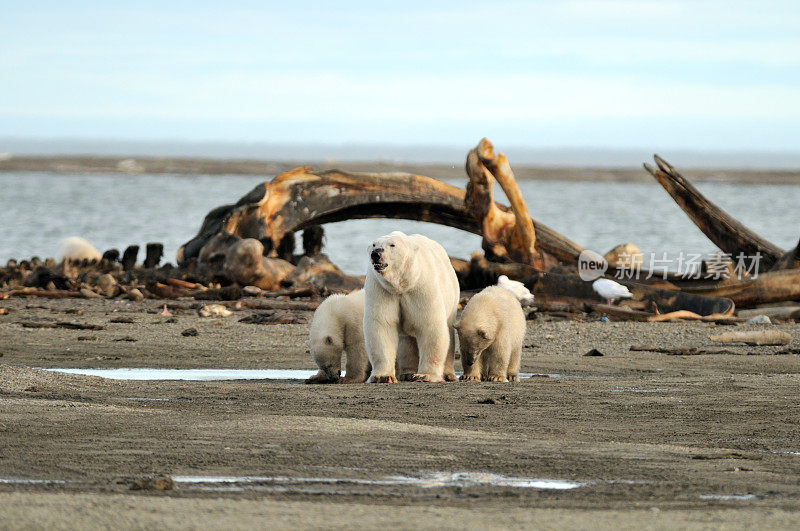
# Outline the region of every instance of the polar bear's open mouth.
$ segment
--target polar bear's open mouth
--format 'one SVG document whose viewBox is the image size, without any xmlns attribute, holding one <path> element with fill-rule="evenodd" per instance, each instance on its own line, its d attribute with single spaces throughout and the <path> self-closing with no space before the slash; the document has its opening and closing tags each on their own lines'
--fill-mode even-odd
<svg viewBox="0 0 800 531">
<path fill-rule="evenodd" d="M 380 271 L 385 270 L 388 266 L 388 264 L 384 262 L 379 262 L 377 263 L 373 263 L 373 267 L 376 271 Z"/>
</svg>

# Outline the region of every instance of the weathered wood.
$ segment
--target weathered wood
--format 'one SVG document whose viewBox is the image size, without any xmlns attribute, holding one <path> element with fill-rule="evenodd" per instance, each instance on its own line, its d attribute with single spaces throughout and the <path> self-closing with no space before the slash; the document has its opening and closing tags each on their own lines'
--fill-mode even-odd
<svg viewBox="0 0 800 531">
<path fill-rule="evenodd" d="M 487 260 L 479 251 L 472 254 L 471 261 L 465 261 L 451 257 L 450 261 L 454 268 L 462 290 L 480 290 L 487 286 L 496 284 L 500 275 L 505 275 L 512 279 L 523 279 L 535 276 L 538 271 L 531 265 L 513 262 L 496 262 Z"/>
<path fill-rule="evenodd" d="M 693 312 L 686 310 L 679 310 L 661 314 L 653 315 L 647 318 L 647 322 L 665 322 L 680 319 L 685 319 L 698 320 L 702 319 L 702 316 Z"/>
<path fill-rule="evenodd" d="M 800 269 L 787 270 L 762 273 L 754 277 L 740 279 L 729 279 L 714 283 L 687 283 L 679 287 L 683 292 L 712 297 L 724 297 L 733 300 L 737 307 L 744 308 L 751 307 L 761 304 L 788 301 L 800 301 Z"/>
<path fill-rule="evenodd" d="M 784 306 L 763 307 L 747 310 L 738 311 L 737 315 L 744 319 L 749 319 L 760 315 L 764 315 L 771 318 L 780 319 L 795 319 L 796 317 L 800 317 L 800 306 L 794 305 Z"/>
<path fill-rule="evenodd" d="M 480 233 L 482 237 L 482 247 L 486 256 L 493 261 L 509 260 L 508 251 L 502 242 L 507 241 L 515 223 L 515 218 L 512 212 L 500 209 L 498 204 L 493 199 L 495 179 L 489 170 L 480 160 L 477 150 L 473 149 L 468 153 L 466 161 L 466 171 L 469 177 L 466 188 L 465 207 L 480 224 Z"/>
<path fill-rule="evenodd" d="M 77 330 L 94 330 L 98 331 L 103 330 L 107 330 L 106 326 L 94 324 L 86 323 L 79 323 L 64 321 L 55 323 L 57 327 L 62 328 Z"/>
<path fill-rule="evenodd" d="M 397 218 L 437 223 L 480 235 L 482 231 L 481 224 L 465 206 L 465 190 L 428 177 L 403 173 L 352 173 L 338 170 L 316 171 L 303 167 L 276 176 L 272 181 L 260 184 L 236 203 L 216 208 L 207 215 L 197 236 L 182 246 L 178 253 L 178 262 L 182 264 L 199 255 L 201 248 L 222 230 L 244 238 L 281 242 L 285 234 L 316 225 L 352 219 L 375 218 Z M 540 223 L 533 221 L 538 250 L 551 256 L 556 260 L 575 264 L 582 248 L 562 235 Z M 495 204 L 497 211 L 514 217 L 507 207 Z M 272 249 L 269 256 L 277 256 L 276 250 Z"/>
<path fill-rule="evenodd" d="M 19 323 L 25 328 L 61 328 L 77 330 L 93 330 L 98 331 L 103 330 L 107 330 L 107 327 L 101 325 L 85 323 L 78 323 L 63 321 L 55 323 L 47 322 L 38 322 L 24 321 Z"/>
<path fill-rule="evenodd" d="M 543 270 L 542 255 L 535 249 L 536 237 L 533 223 L 506 156 L 501 152 L 495 154 L 492 143 L 485 138 L 467 155 L 466 170 L 470 180 L 467 186 L 467 195 L 465 205 L 481 223 L 483 239 L 482 245 L 492 258 L 497 258 L 534 265 L 539 270 Z M 493 199 L 494 180 L 499 183 L 510 202 L 512 212 L 500 211 Z"/>
<path fill-rule="evenodd" d="M 123 271 L 129 271 L 134 269 L 136 263 L 139 250 L 139 245 L 131 245 L 125 249 L 121 262 L 123 267 Z"/>
<path fill-rule="evenodd" d="M 613 320 L 634 321 L 647 322 L 649 317 L 652 317 L 654 314 L 644 311 L 631 309 L 627 307 L 609 305 L 607 304 L 596 304 L 595 309 L 599 312 L 609 317 Z"/>
<path fill-rule="evenodd" d="M 116 262 L 118 260 L 120 255 L 119 250 L 115 249 L 109 249 L 104 252 L 101 259 L 110 263 Z"/>
<path fill-rule="evenodd" d="M 316 256 L 321 254 L 324 242 L 324 229 L 318 225 L 314 225 L 305 229 L 302 234 L 302 243 L 305 256 Z"/>
<path fill-rule="evenodd" d="M 277 301 L 269 299 L 251 299 L 233 300 L 222 300 L 219 304 L 236 311 L 245 309 L 266 310 L 281 310 L 312 311 L 318 308 L 320 302 L 284 301 Z M 173 302 L 166 305 L 169 310 L 198 310 L 204 306 L 204 303 L 197 303 Z"/>
<path fill-rule="evenodd" d="M 62 290 L 73 291 L 74 285 L 72 281 L 56 268 L 48 268 L 44 266 L 39 266 L 24 279 L 24 287 L 46 288 L 52 283 L 56 290 Z"/>
<path fill-rule="evenodd" d="M 699 349 L 695 347 L 664 348 L 653 346 L 631 346 L 629 350 L 632 351 L 639 351 L 663 353 L 668 355 L 677 356 L 710 355 L 738 355 L 741 353 L 725 349 Z"/>
<path fill-rule="evenodd" d="M 743 343 L 749 345 L 759 346 L 774 345 L 785 345 L 791 343 L 792 339 L 791 335 L 782 331 L 769 329 L 771 330 L 743 331 L 730 332 L 718 335 L 712 335 L 708 337 L 712 342 L 724 343 Z"/>
<path fill-rule="evenodd" d="M 173 299 L 188 295 L 188 291 L 178 286 L 164 284 L 159 282 L 151 282 L 147 284 L 146 290 L 159 299 Z"/>
<path fill-rule="evenodd" d="M 199 284 L 175 278 L 169 278 L 165 280 L 167 285 L 187 290 L 198 289 L 200 286 Z"/>
<path fill-rule="evenodd" d="M 575 305 L 588 304 L 602 311 L 598 304 L 605 301 L 594 290 L 591 283 L 584 281 L 577 275 L 539 272 L 527 264 L 490 262 L 478 254 L 471 258 L 468 271 L 461 265 L 456 269 L 462 289 L 478 289 L 485 286 L 495 284 L 500 274 L 524 283 L 535 296 L 538 303 L 566 303 Z M 624 304 L 635 305 L 640 309 L 654 309 L 664 313 L 682 310 L 688 310 L 702 316 L 719 315 L 731 315 L 736 307 L 729 298 L 704 296 L 667 290 L 628 281 L 619 281 L 630 289 L 633 295 L 632 299 Z M 654 313 L 641 312 L 644 318 Z"/>
<path fill-rule="evenodd" d="M 246 238 L 237 242 L 227 250 L 224 265 L 224 272 L 227 277 L 243 286 L 251 285 L 267 291 L 275 290 L 281 288 L 281 282 L 289 277 L 296 268 L 289 262 L 280 258 L 272 258 L 264 257 L 264 247 L 260 241 L 252 238 Z"/>
<path fill-rule="evenodd" d="M 735 261 L 740 252 L 746 257 L 760 256 L 758 271 L 767 271 L 784 255 L 784 251 L 770 242 L 752 232 L 718 206 L 707 199 L 684 177 L 658 155 L 654 155 L 657 169 L 645 163 L 644 167 L 664 188 L 689 217 L 708 238 L 724 252 L 731 254 Z M 754 260 L 747 258 L 744 262 L 749 268 Z"/>
<path fill-rule="evenodd" d="M 295 269 L 291 276 L 284 284 L 289 284 L 297 289 L 312 286 L 316 294 L 323 295 L 334 293 L 346 293 L 364 287 L 364 278 L 348 275 L 330 261 L 327 255 L 321 253 L 313 256 L 304 256 L 299 260 Z"/>
<path fill-rule="evenodd" d="M 627 286 L 633 295 L 631 302 L 642 308 L 653 308 L 662 313 L 666 313 L 681 310 L 688 310 L 702 316 L 716 314 L 729 315 L 733 313 L 735 306 L 731 300 L 726 298 L 702 296 L 679 292 L 666 290 L 628 281 L 619 281 Z M 540 300 L 559 299 L 577 299 L 593 301 L 602 301 L 601 297 L 594 291 L 590 282 L 583 281 L 576 275 L 540 274 L 536 280 L 530 285 L 532 279 L 524 279 L 526 285 Z"/>
<path fill-rule="evenodd" d="M 163 255 L 163 243 L 148 243 L 146 246 L 146 255 L 143 264 L 145 268 L 152 268 L 157 267 Z"/>
<path fill-rule="evenodd" d="M 316 297 L 319 293 L 314 286 L 308 285 L 306 286 L 302 286 L 298 288 L 280 290 L 269 292 L 264 292 L 261 296 L 265 298 L 270 298 L 287 297 L 291 299 L 293 298 L 308 297 Z"/>
<path fill-rule="evenodd" d="M 21 289 L 12 290 L 9 294 L 10 296 L 19 297 L 31 297 L 54 298 L 79 298 L 84 296 L 79 291 L 57 290 L 41 290 L 34 288 L 23 288 Z"/>
<path fill-rule="evenodd" d="M 197 300 L 216 300 L 237 301 L 244 296 L 243 290 L 238 285 L 234 284 L 220 288 L 213 288 L 197 290 L 189 294 Z"/>
<path fill-rule="evenodd" d="M 772 268 L 773 271 L 788 269 L 796 269 L 800 268 L 800 242 L 799 242 L 793 249 L 786 253 L 776 262 Z"/>
<path fill-rule="evenodd" d="M 272 309 L 277 310 L 314 311 L 318 308 L 319 302 L 285 301 L 278 301 L 266 299 L 259 299 L 257 300 L 245 300 L 241 301 L 241 306 L 244 308 L 264 310 L 268 310 Z M 225 303 L 226 307 L 230 305 L 230 303 Z"/>
</svg>

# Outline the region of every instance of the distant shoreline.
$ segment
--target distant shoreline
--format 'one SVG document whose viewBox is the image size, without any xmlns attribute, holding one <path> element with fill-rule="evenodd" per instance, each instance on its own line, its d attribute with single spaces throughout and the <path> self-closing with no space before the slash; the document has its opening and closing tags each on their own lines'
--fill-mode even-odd
<svg viewBox="0 0 800 531">
<path fill-rule="evenodd" d="M 146 174 L 216 175 L 260 175 L 270 177 L 299 166 L 309 166 L 318 170 L 335 169 L 366 172 L 407 172 L 442 179 L 467 179 L 462 165 L 388 162 L 384 161 L 360 162 L 331 160 L 322 162 L 250 160 L 176 157 L 66 156 L 9 156 L 0 160 L 0 172 L 102 173 L 127 175 Z M 653 182 L 653 178 L 642 168 L 628 167 L 621 168 L 512 165 L 517 178 L 522 180 L 609 182 Z M 754 184 L 800 185 L 800 170 L 792 170 L 683 168 L 677 167 L 682 174 L 694 182 L 720 182 Z"/>
</svg>

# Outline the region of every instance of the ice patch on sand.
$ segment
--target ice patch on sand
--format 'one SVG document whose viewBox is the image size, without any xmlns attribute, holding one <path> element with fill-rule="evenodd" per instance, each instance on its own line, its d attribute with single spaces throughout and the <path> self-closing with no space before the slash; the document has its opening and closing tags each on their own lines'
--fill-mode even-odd
<svg viewBox="0 0 800 531">
<path fill-rule="evenodd" d="M 318 371 L 310 370 L 272 369 L 255 370 L 227 369 L 169 369 L 147 368 L 121 368 L 103 369 L 81 368 L 58 368 L 45 370 L 64 373 L 99 377 L 116 380 L 160 381 L 169 380 L 196 381 L 256 380 L 304 380 L 314 375 Z"/>
<path fill-rule="evenodd" d="M 725 501 L 734 500 L 743 501 L 756 499 L 756 495 L 752 494 L 704 494 L 699 496 L 700 499 L 707 500 L 721 500 Z"/>
<path fill-rule="evenodd" d="M 317 370 L 275 369 L 173 369 L 151 368 L 49 368 L 44 370 L 63 373 L 99 377 L 116 380 L 155 381 L 173 380 L 178 381 L 217 381 L 240 380 L 305 380 L 316 374 Z M 553 378 L 559 378 L 563 375 L 553 374 L 519 373 L 521 379 L 542 376 Z"/>
<path fill-rule="evenodd" d="M 180 484 L 205 485 L 276 485 L 299 484 L 342 484 L 392 486 L 416 486 L 424 488 L 467 487 L 490 486 L 516 488 L 565 490 L 583 487 L 586 483 L 562 480 L 517 477 L 481 472 L 434 472 L 418 477 L 396 475 L 388 476 L 378 479 L 314 477 L 258 476 L 172 476 L 173 481 Z"/>
</svg>

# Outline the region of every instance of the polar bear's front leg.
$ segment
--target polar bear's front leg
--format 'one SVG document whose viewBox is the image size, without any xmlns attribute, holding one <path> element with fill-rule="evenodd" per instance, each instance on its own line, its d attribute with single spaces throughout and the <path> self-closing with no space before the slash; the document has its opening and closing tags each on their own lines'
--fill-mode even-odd
<svg viewBox="0 0 800 531">
<path fill-rule="evenodd" d="M 316 374 L 312 376 L 305 380 L 305 384 L 323 384 L 334 383 L 336 380 L 332 380 L 324 370 L 319 370 Z"/>
<path fill-rule="evenodd" d="M 417 371 L 419 363 L 419 354 L 418 347 L 415 337 L 404 335 L 399 338 L 398 356 L 397 360 L 398 370 L 398 379 L 402 381 L 412 381 L 414 375 Z"/>
<path fill-rule="evenodd" d="M 371 375 L 369 379 L 369 383 L 396 383 L 395 366 L 399 337 L 397 326 L 389 326 L 383 321 L 375 320 L 365 327 L 365 337 L 367 350 L 372 369 Z"/>
<path fill-rule="evenodd" d="M 454 370 L 454 363 L 455 345 L 456 343 L 455 338 L 456 334 L 455 329 L 451 326 L 449 326 L 449 345 L 444 368 L 444 379 L 451 382 L 457 380 Z"/>
<path fill-rule="evenodd" d="M 369 382 L 386 383 L 393 383 L 397 381 L 395 374 L 395 365 L 398 347 L 400 322 L 400 305 L 396 296 L 387 292 L 369 273 L 365 285 L 365 309 L 363 325 L 365 344 L 368 358 L 372 368 Z"/>
<path fill-rule="evenodd" d="M 444 382 L 444 368 L 448 352 L 450 341 L 450 335 L 447 324 L 443 322 L 441 323 L 432 323 L 421 331 L 417 337 L 417 342 L 419 349 L 419 365 L 417 371 L 412 377 L 413 381 L 436 382 Z"/>
<path fill-rule="evenodd" d="M 459 380 L 466 381 L 481 381 L 483 372 L 481 360 L 482 360 L 482 354 L 478 354 L 480 355 L 476 356 L 472 365 L 468 365 L 462 361 L 463 373 Z"/>
<path fill-rule="evenodd" d="M 370 364 L 365 347 L 361 344 L 348 346 L 347 354 L 346 371 L 345 377 L 339 379 L 338 383 L 346 384 L 347 383 L 363 383 L 369 378 L 371 370 Z"/>
<path fill-rule="evenodd" d="M 508 382 L 508 377 L 507 372 L 511 357 L 511 346 L 499 338 L 493 344 L 488 347 L 484 355 L 489 357 L 486 361 L 488 366 L 488 374 L 487 381 Z"/>
<path fill-rule="evenodd" d="M 518 376 L 520 365 L 522 349 L 523 346 L 522 343 L 517 343 L 513 348 L 510 358 L 509 365 L 507 371 L 508 379 L 510 382 L 514 382 L 519 381 L 519 376 Z"/>
</svg>

